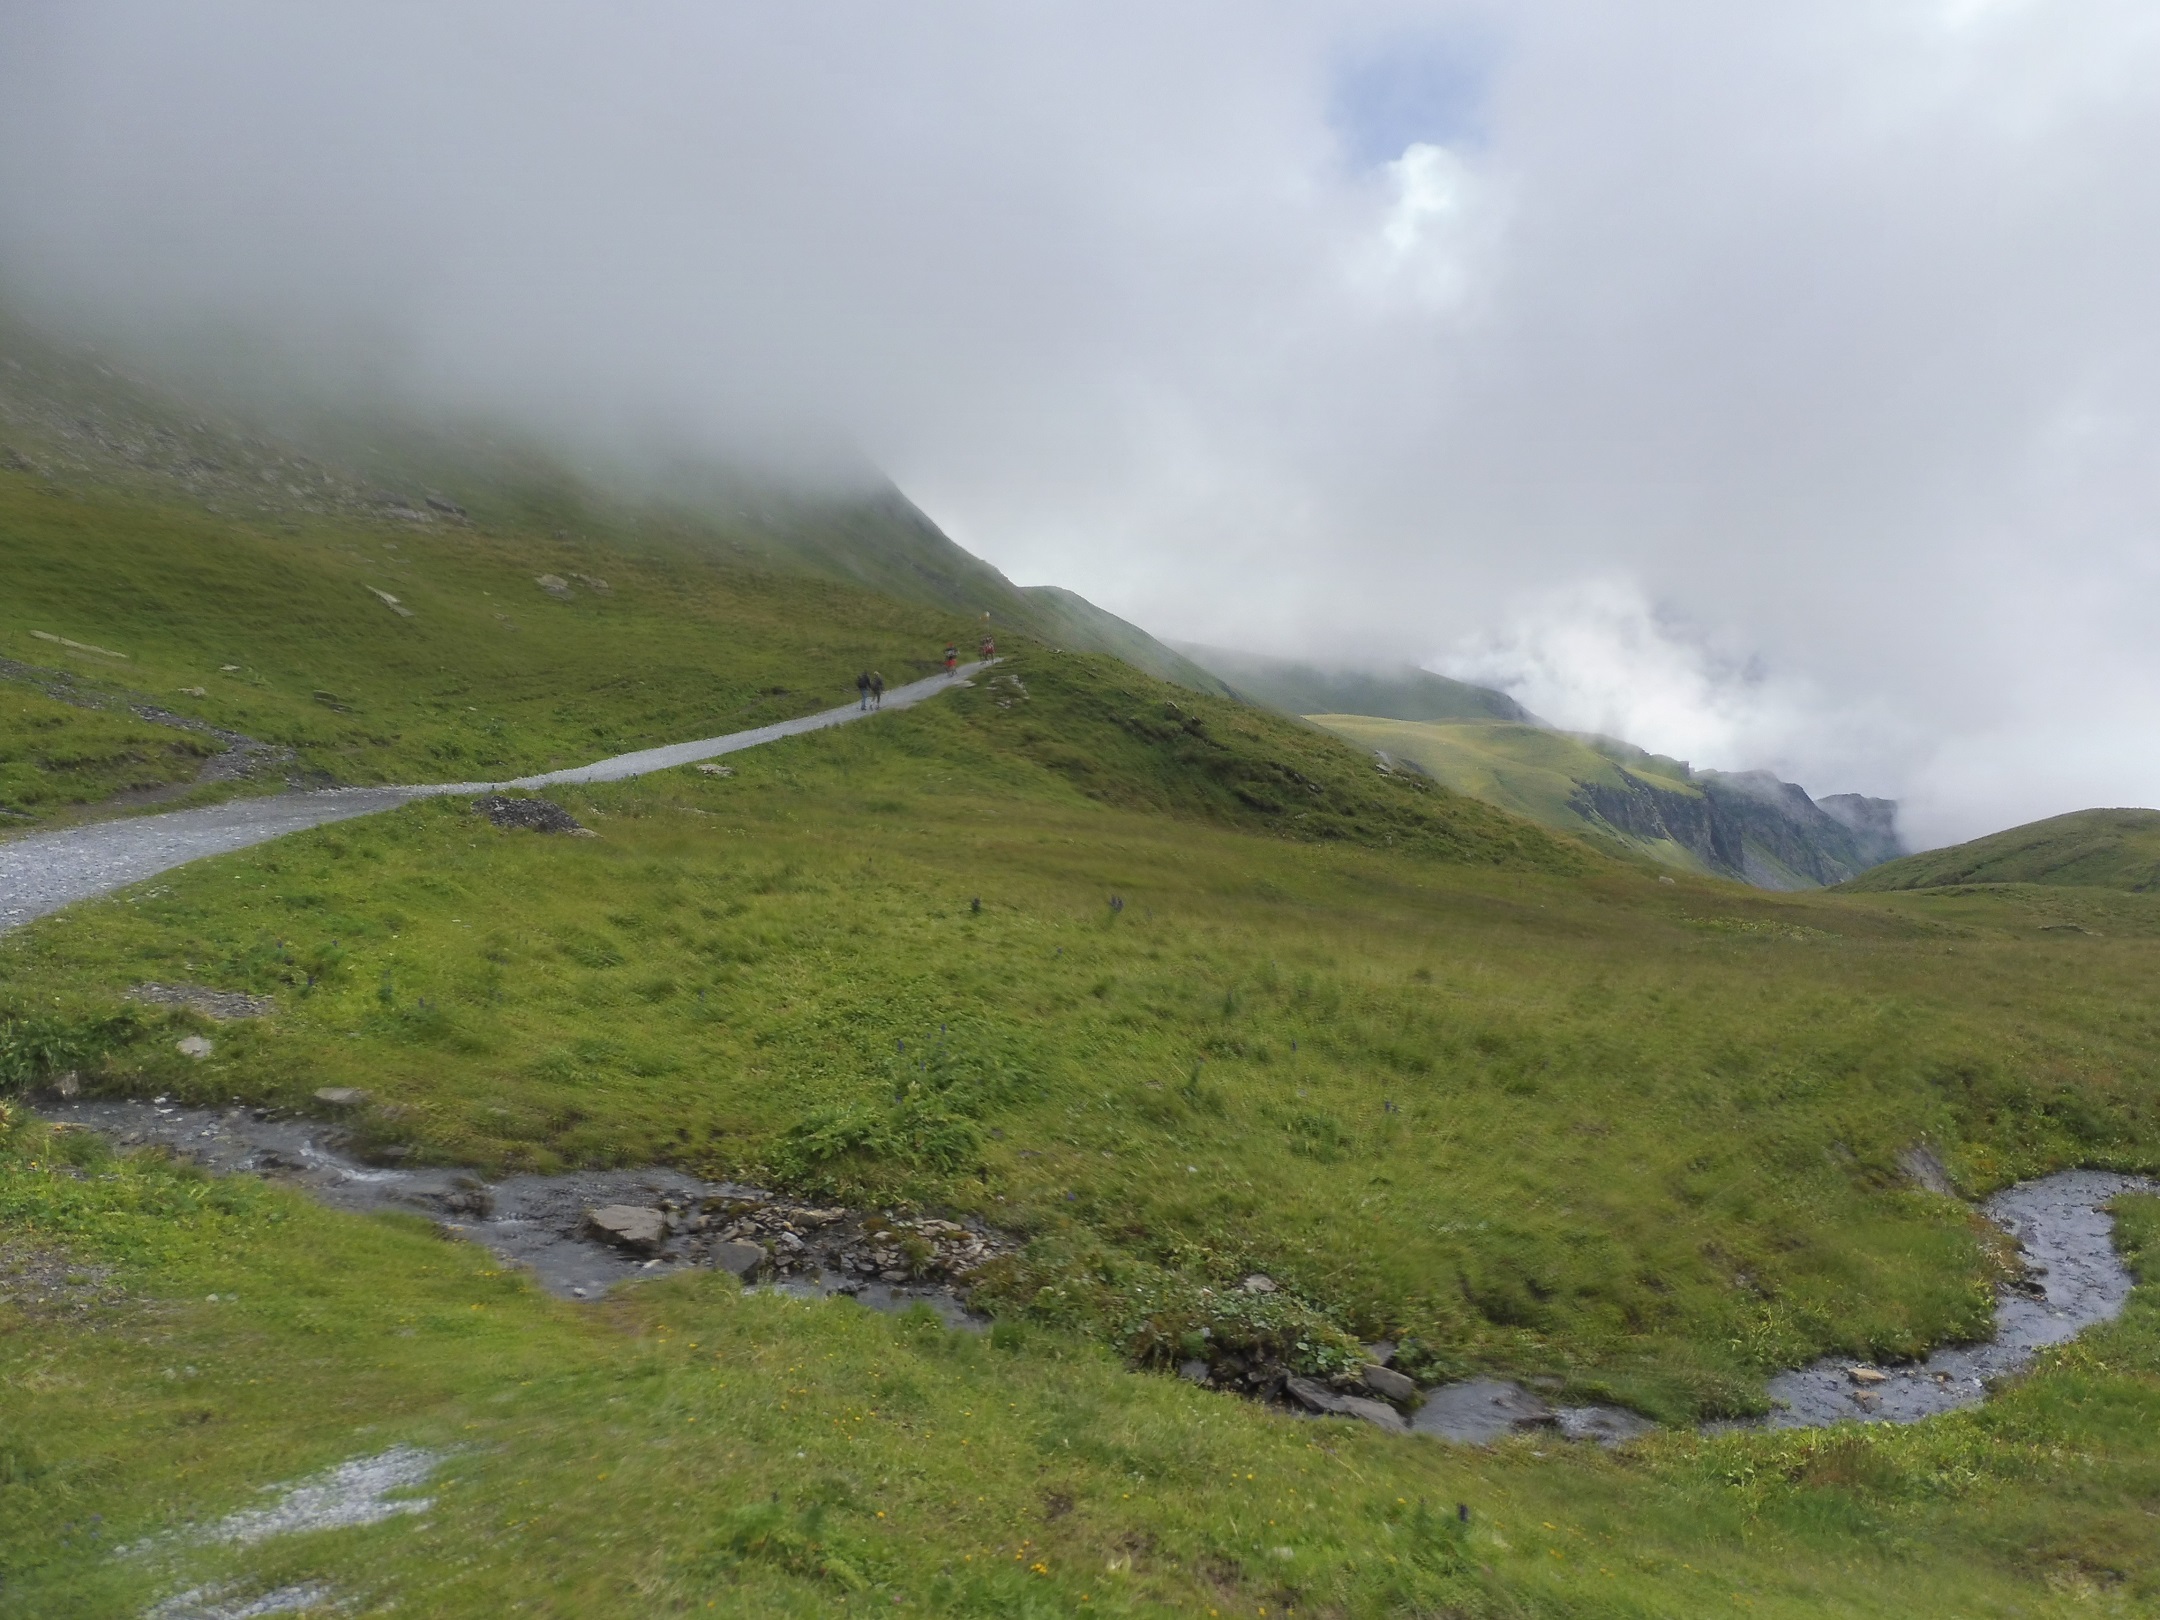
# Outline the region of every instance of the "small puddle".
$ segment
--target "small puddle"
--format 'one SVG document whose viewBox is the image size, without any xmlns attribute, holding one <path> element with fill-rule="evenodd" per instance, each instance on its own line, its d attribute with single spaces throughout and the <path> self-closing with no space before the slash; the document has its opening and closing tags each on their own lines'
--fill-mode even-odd
<svg viewBox="0 0 2160 1620">
<path fill-rule="evenodd" d="M 217 1173 L 248 1173 L 298 1187 L 332 1208 L 357 1213 L 393 1211 L 422 1214 L 528 1272 L 546 1290 L 563 1298 L 596 1299 L 621 1281 L 714 1265 L 716 1250 L 743 1251 L 731 1234 L 764 1243 L 773 1260 L 754 1267 L 762 1286 L 797 1298 L 850 1297 L 871 1308 L 897 1312 L 923 1303 L 951 1327 L 984 1331 L 989 1319 L 968 1310 L 958 1282 L 910 1281 L 875 1269 L 868 1256 L 896 1258 L 873 1232 L 888 1225 L 949 1273 L 1011 1246 L 977 1225 L 914 1218 L 866 1219 L 864 1212 L 811 1210 L 748 1185 L 707 1181 L 667 1168 L 515 1176 L 491 1183 L 460 1169 L 388 1169 L 360 1164 L 340 1151 L 343 1134 L 335 1125 L 240 1107 L 209 1109 L 147 1101 L 83 1098 L 40 1101 L 37 1112 L 52 1123 L 91 1129 L 122 1149 L 160 1145 Z M 593 1235 L 587 1213 L 612 1206 L 676 1212 L 656 1252 L 627 1249 Z"/>
</svg>

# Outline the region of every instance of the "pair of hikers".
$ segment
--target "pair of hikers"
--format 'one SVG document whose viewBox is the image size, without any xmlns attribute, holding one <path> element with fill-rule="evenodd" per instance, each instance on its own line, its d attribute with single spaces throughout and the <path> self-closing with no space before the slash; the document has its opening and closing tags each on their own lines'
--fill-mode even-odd
<svg viewBox="0 0 2160 1620">
<path fill-rule="evenodd" d="M 858 692 L 860 708 L 865 710 L 882 707 L 882 700 L 885 689 L 885 681 L 881 673 L 874 671 L 858 673 L 855 685 Z"/>
</svg>

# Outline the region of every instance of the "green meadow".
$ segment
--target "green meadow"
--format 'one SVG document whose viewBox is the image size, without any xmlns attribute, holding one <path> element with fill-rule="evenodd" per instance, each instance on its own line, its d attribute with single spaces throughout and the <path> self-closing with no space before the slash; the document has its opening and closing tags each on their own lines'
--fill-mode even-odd
<svg viewBox="0 0 2160 1620">
<path fill-rule="evenodd" d="M 197 1587 L 248 1594 L 320 1582 L 349 1613 L 1085 1615 L 2036 1615 L 2149 1611 L 2160 1590 L 2160 1323 L 2149 1282 L 2160 1212 L 2128 1199 L 2119 1237 L 2147 1278 L 2122 1321 L 2063 1349 L 1985 1408 L 1905 1429 L 1699 1435 L 1685 1424 L 1762 1410 L 1765 1375 L 1823 1352 L 1889 1359 L 1985 1331 L 2005 1245 L 1963 1202 L 1915 1189 L 1897 1158 L 1926 1142 L 1969 1196 L 2065 1165 L 2160 1168 L 2159 897 L 2122 888 L 2021 884 L 1769 896 L 1554 835 L 1291 719 L 1155 681 L 1122 664 L 1006 635 L 1006 663 L 917 709 L 731 756 L 729 776 L 687 770 L 560 795 L 595 838 L 500 831 L 452 798 L 278 840 L 55 915 L 0 941 L 0 1458 L 0 1616 L 129 1615 Z M 42 673 L 0 685 L 0 788 L 11 827 L 116 809 L 189 782 L 209 743 L 127 713 L 145 701 L 288 749 L 304 778 L 358 783 L 500 776 L 748 726 L 844 701 L 861 666 L 911 678 L 978 613 L 889 597 L 704 528 L 598 520 L 545 502 L 422 529 L 315 516 L 240 521 L 134 490 L 0 474 L 0 655 Z M 66 1069 L 94 1092 L 305 1109 L 321 1086 L 360 1086 L 359 1146 L 488 1171 L 664 1163 L 857 1202 L 982 1215 L 1026 1240 L 981 1286 L 989 1335 L 678 1277 L 572 1306 L 415 1220 L 364 1219 L 40 1126 L 23 1096 Z M 1497 1371 L 1677 1426 L 1615 1455 L 1532 1437 L 1484 1453 L 1271 1412 L 1166 1375 L 1211 1343 L 1328 1373 L 1383 1335 L 1426 1380 Z M 441 1453 L 426 1513 L 231 1548 L 205 1528 L 337 1463 L 402 1446 Z M 271 1017 L 221 1025 L 125 999 L 145 980 L 272 995 Z M 839 517 L 803 554 L 856 544 Z M 1235 1284 L 1258 1269 L 1283 1285 L 1260 1302 Z"/>
<path fill-rule="evenodd" d="M 114 1159 L 82 1134 L 55 1137 L 13 1112 L 0 1133 L 0 1273 L 44 1265 L 49 1287 L 0 1311 L 0 1616 L 132 1616 L 179 1592 L 220 1592 L 234 1609 L 264 1592 L 314 1588 L 313 1613 L 804 1616 L 903 1610 L 948 1615 L 2055 1616 L 2149 1612 L 2160 1583 L 2151 1519 L 2160 1464 L 2159 1202 L 2124 1200 L 2121 1239 L 2147 1279 L 2121 1320 L 2060 1351 L 1989 1406 L 1909 1428 L 1655 1437 L 1618 1454 L 1526 1438 L 1485 1453 L 1279 1414 L 1127 1369 L 1086 1338 L 1007 1323 L 980 1337 L 835 1301 L 807 1305 L 706 1276 L 624 1288 L 598 1308 L 561 1304 L 415 1219 L 341 1217 L 248 1179 L 213 1181 L 159 1158 Z M 215 1528 L 344 1461 L 418 1447 L 441 1458 L 412 1516 L 230 1546 Z"/>
<path fill-rule="evenodd" d="M 2008 904 L 1952 921 L 1918 900 L 1772 896 L 1605 862 L 1469 805 L 1373 770 L 1308 799 L 1371 837 L 1290 836 L 1209 774 L 1238 750 L 1202 747 L 1159 712 L 1200 708 L 1106 662 L 1037 652 L 919 710 L 737 756 L 729 779 L 688 771 L 568 797 L 596 839 L 502 833 L 451 799 L 287 839 L 49 919 L 0 945 L 0 981 L 16 1005 L 101 1028 L 134 982 L 188 980 L 277 995 L 276 1018 L 212 1030 L 219 1050 L 199 1066 L 174 1050 L 191 1014 L 136 1021 L 91 1070 L 98 1088 L 303 1107 L 322 1084 L 367 1089 L 366 1140 L 494 1169 L 661 1162 L 843 1194 L 975 1211 L 1030 1236 L 1029 1257 L 997 1284 L 1004 1306 L 1161 1363 L 1211 1320 L 1204 1292 L 1263 1269 L 1313 1313 L 1269 1325 L 1324 1367 L 1348 1335 L 1411 1340 L 1431 1376 L 1487 1368 L 1537 1375 L 1674 1420 L 1761 1410 L 1761 1376 L 1826 1350 L 1891 1357 L 1985 1330 L 1999 1261 L 1964 1206 L 1911 1189 L 1895 1165 L 1900 1149 L 1928 1141 L 1973 1193 L 2068 1163 L 2144 1168 L 2160 1161 L 2151 982 L 2160 914 L 2136 896 L 2105 936 L 2057 933 Z"/>
</svg>

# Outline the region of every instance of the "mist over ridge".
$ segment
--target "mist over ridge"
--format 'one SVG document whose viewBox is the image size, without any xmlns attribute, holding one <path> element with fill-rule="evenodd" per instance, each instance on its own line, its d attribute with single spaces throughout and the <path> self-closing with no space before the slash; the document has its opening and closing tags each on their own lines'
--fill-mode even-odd
<svg viewBox="0 0 2160 1620">
<path fill-rule="evenodd" d="M 1047 10 L 840 8 L 810 19 L 658 4 L 631 15 L 493 0 L 335 16 L 232 0 L 192 7 L 34 3 L 0 19 L 0 284 L 37 317 L 194 376 L 301 376 L 318 399 L 504 422 L 645 482 L 730 459 L 823 487 L 889 477 L 961 544 L 1020 581 L 1066 585 L 1159 635 L 1367 667 L 1406 660 L 1506 689 L 1535 712 L 1697 761 L 1901 799 L 1916 843 L 1939 842 L 2086 805 L 2160 800 L 2147 732 L 2160 677 L 2147 632 L 2156 575 L 2155 180 L 2138 161 L 2160 123 L 2155 25 L 2138 8 L 1818 4 L 1776 15 L 1563 4 Z"/>
</svg>

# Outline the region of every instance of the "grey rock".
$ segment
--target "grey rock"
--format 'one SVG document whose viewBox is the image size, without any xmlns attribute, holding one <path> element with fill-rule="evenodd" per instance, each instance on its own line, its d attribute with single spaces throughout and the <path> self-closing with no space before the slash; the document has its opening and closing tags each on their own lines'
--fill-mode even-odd
<svg viewBox="0 0 2160 1620">
<path fill-rule="evenodd" d="M 1198 1385 L 1206 1385 L 1210 1380 L 1210 1371 L 1208 1362 L 1198 1358 L 1185 1360 L 1179 1367 L 1179 1376 L 1186 1381 Z"/>
<path fill-rule="evenodd" d="M 1257 1273 L 1246 1276 L 1242 1281 L 1241 1286 L 1245 1292 L 1253 1294 L 1271 1294 L 1279 1291 L 1279 1286 L 1271 1277 Z"/>
<path fill-rule="evenodd" d="M 1958 1196 L 1947 1169 L 1930 1145 L 1923 1142 L 1910 1146 L 1897 1155 L 1898 1165 L 1915 1184 L 1928 1192 L 1948 1197 Z"/>
<path fill-rule="evenodd" d="M 124 999 L 141 1004 L 185 1007 L 215 1020 L 226 1021 L 263 1017 L 276 1011 L 275 998 L 213 989 L 201 985 L 145 983 L 134 986 L 125 993 Z"/>
<path fill-rule="evenodd" d="M 543 591 L 559 600 L 568 600 L 572 595 L 572 590 L 567 581 L 559 576 L 547 574 L 536 577 L 536 583 Z"/>
<path fill-rule="evenodd" d="M 187 1036 L 176 1042 L 176 1049 L 184 1055 L 198 1061 L 211 1055 L 214 1050 L 214 1044 L 203 1036 Z"/>
<path fill-rule="evenodd" d="M 1368 1364 L 1361 1371 L 1361 1377 L 1367 1388 L 1387 1400 L 1398 1403 L 1407 1403 L 1415 1399 L 1418 1392 L 1417 1384 L 1406 1375 L 1380 1365 Z"/>
<path fill-rule="evenodd" d="M 575 833 L 583 831 L 582 825 L 561 805 L 541 797 L 516 797 L 494 793 L 474 801 L 473 808 L 499 827 L 549 833 Z"/>
<path fill-rule="evenodd" d="M 353 1108 L 365 1104 L 369 1098 L 369 1093 L 364 1088 L 333 1086 L 318 1088 L 313 1095 L 317 1101 L 334 1108 Z"/>
<path fill-rule="evenodd" d="M 655 1251 L 664 1243 L 667 1233 L 666 1217 L 659 1209 L 627 1205 L 612 1205 L 588 1210 L 585 1217 L 585 1226 L 592 1235 L 619 1247 L 650 1253 Z"/>
<path fill-rule="evenodd" d="M 1318 1414 L 1358 1418 L 1394 1433 L 1407 1432 L 1407 1426 L 1399 1413 L 1385 1403 L 1362 1397 L 1340 1394 L 1312 1379 L 1294 1375 L 1285 1380 L 1285 1391 L 1301 1405 Z"/>
<path fill-rule="evenodd" d="M 766 1251 L 760 1245 L 734 1241 L 726 1241 L 713 1245 L 710 1256 L 711 1262 L 718 1269 L 728 1272 L 747 1283 L 767 1261 Z"/>
<path fill-rule="evenodd" d="M 54 1084 L 54 1092 L 63 1099 L 73 1098 L 78 1095 L 80 1090 L 80 1081 L 77 1071 L 70 1070 L 58 1077 Z"/>
</svg>

